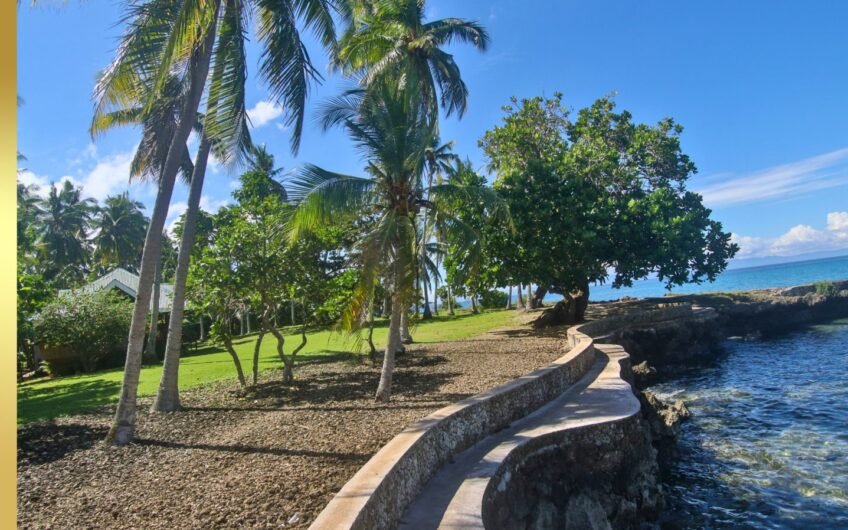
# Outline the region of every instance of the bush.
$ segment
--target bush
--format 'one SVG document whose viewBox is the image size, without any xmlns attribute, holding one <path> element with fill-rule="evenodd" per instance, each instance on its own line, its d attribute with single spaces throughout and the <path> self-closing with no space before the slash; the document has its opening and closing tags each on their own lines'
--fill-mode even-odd
<svg viewBox="0 0 848 530">
<path fill-rule="evenodd" d="M 126 348 L 126 343 L 132 316 L 133 304 L 124 297 L 112 291 L 98 291 L 91 293 L 84 292 L 64 295 L 44 306 L 34 321 L 34 330 L 37 343 L 41 345 L 46 359 L 54 373 L 63 374 L 73 373 L 81 369 L 87 373 L 95 370 L 100 360 L 119 353 Z"/>
<path fill-rule="evenodd" d="M 503 308 L 506 306 L 508 295 L 507 293 L 499 290 L 494 289 L 492 290 L 487 290 L 481 293 L 479 297 L 480 306 L 486 309 L 492 309 Z"/>
<path fill-rule="evenodd" d="M 823 295 L 832 296 L 838 294 L 838 289 L 836 285 L 832 282 L 816 282 L 814 285 L 816 293 Z"/>
</svg>

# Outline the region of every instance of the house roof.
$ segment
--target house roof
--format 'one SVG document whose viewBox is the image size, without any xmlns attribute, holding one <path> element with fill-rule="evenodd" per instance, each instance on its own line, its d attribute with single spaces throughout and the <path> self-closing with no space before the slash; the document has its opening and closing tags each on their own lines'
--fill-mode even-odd
<svg viewBox="0 0 848 530">
<path fill-rule="evenodd" d="M 115 288 L 122 291 L 134 299 L 136 298 L 139 281 L 139 276 L 122 268 L 117 268 L 107 274 L 80 288 L 72 291 L 78 291 L 91 292 L 103 289 Z M 160 286 L 159 311 L 165 313 L 170 312 L 172 304 L 173 294 L 173 285 L 162 283 Z M 64 290 L 59 292 L 62 294 L 73 290 Z"/>
</svg>

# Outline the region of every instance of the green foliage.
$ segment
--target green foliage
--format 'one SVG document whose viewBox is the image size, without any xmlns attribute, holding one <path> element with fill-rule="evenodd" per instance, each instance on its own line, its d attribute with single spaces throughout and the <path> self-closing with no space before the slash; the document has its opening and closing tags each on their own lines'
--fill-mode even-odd
<svg viewBox="0 0 848 530">
<path fill-rule="evenodd" d="M 629 112 L 616 112 L 613 100 L 609 96 L 578 112 L 573 123 L 559 93 L 552 98 L 513 99 L 501 124 L 486 133 L 480 143 L 497 177 L 494 186 L 509 206 L 515 228 L 514 234 L 504 230 L 488 239 L 495 245 L 490 251 L 502 269 L 500 283 L 535 283 L 561 294 L 587 290 L 590 282 L 606 282 L 613 269 L 612 286 L 625 286 L 654 272 L 668 286 L 714 280 L 738 249 L 719 223 L 710 218 L 711 211 L 703 206 L 700 196 L 685 189 L 687 180 L 697 169 L 680 147 L 681 126 L 666 118 L 655 125 L 635 124 Z"/>
<path fill-rule="evenodd" d="M 487 309 L 499 309 L 505 307 L 507 302 L 508 294 L 505 292 L 495 289 L 488 289 L 479 294 L 479 302 L 482 308 Z"/>
<path fill-rule="evenodd" d="M 839 289 L 835 283 L 831 282 L 821 281 L 823 282 L 817 282 L 814 284 L 815 292 L 822 295 L 829 296 L 833 296 L 839 293 Z"/>
<path fill-rule="evenodd" d="M 81 292 L 64 295 L 46 304 L 34 319 L 34 332 L 38 342 L 42 347 L 52 370 L 61 373 L 80 367 L 87 372 L 91 372 L 97 367 L 98 361 L 118 352 L 125 348 L 132 314 L 132 303 L 122 296 L 110 290 L 101 290 L 91 293 Z"/>
<path fill-rule="evenodd" d="M 347 309 L 360 281 L 360 272 L 355 269 L 350 269 L 328 280 L 325 284 L 321 299 L 322 301 L 315 312 L 315 316 L 316 322 L 320 325 L 328 325 L 338 321 Z"/>
<path fill-rule="evenodd" d="M 18 263 L 17 272 L 17 351 L 26 354 L 31 353 L 31 347 L 35 338 L 35 333 L 32 318 L 53 298 L 54 294 L 41 275 L 26 273 L 23 263 Z"/>
</svg>

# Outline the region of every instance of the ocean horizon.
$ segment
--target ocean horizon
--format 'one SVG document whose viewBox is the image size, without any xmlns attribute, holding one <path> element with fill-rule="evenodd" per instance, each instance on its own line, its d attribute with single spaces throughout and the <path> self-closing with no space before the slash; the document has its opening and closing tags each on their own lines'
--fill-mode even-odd
<svg viewBox="0 0 848 530">
<path fill-rule="evenodd" d="M 713 292 L 742 291 L 760 289 L 788 287 L 824 281 L 848 280 L 848 255 L 731 269 L 725 271 L 713 282 L 706 282 L 699 284 L 687 284 L 668 290 L 655 277 L 634 282 L 632 286 L 618 289 L 612 288 L 610 284 L 602 285 L 592 285 L 590 289 L 590 300 L 596 302 L 618 300 L 625 297 L 642 298 L 661 297 L 667 294 L 689 294 Z M 555 302 L 561 299 L 561 295 L 550 293 L 544 298 L 545 302 Z M 470 303 L 465 299 L 460 299 L 458 305 L 463 308 Z M 517 300 L 517 294 L 513 292 L 512 301 Z"/>
</svg>

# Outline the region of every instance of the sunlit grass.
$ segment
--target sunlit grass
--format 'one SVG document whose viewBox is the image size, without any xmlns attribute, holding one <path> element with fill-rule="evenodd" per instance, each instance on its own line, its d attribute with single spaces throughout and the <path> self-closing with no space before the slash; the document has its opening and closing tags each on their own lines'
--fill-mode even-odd
<svg viewBox="0 0 848 530">
<path fill-rule="evenodd" d="M 117 401 L 123 376 L 121 368 L 90 374 L 29 382 L 18 385 L 18 422 L 23 423 L 76 413 Z M 512 323 L 514 311 L 492 311 L 474 315 L 462 313 L 454 317 L 441 316 L 425 322 L 418 322 L 411 331 L 416 342 L 425 343 L 459 340 L 477 335 Z M 180 365 L 180 389 L 186 389 L 213 382 L 237 377 L 231 356 L 218 346 L 207 345 L 182 357 Z M 357 344 L 352 338 L 330 330 L 322 330 L 309 333 L 307 346 L 299 353 L 299 360 L 354 352 Z M 138 394 L 145 397 L 156 393 L 162 371 L 161 364 L 142 368 Z M 272 336 L 266 335 L 261 346 L 259 368 L 263 371 L 281 367 Z M 253 335 L 238 338 L 234 345 L 247 375 L 251 371 L 253 350 L 257 337 Z M 385 345 L 387 332 L 386 323 L 382 320 L 374 330 L 374 343 L 379 348 Z M 295 329 L 286 329 L 286 353 L 290 352 L 301 340 Z"/>
</svg>

